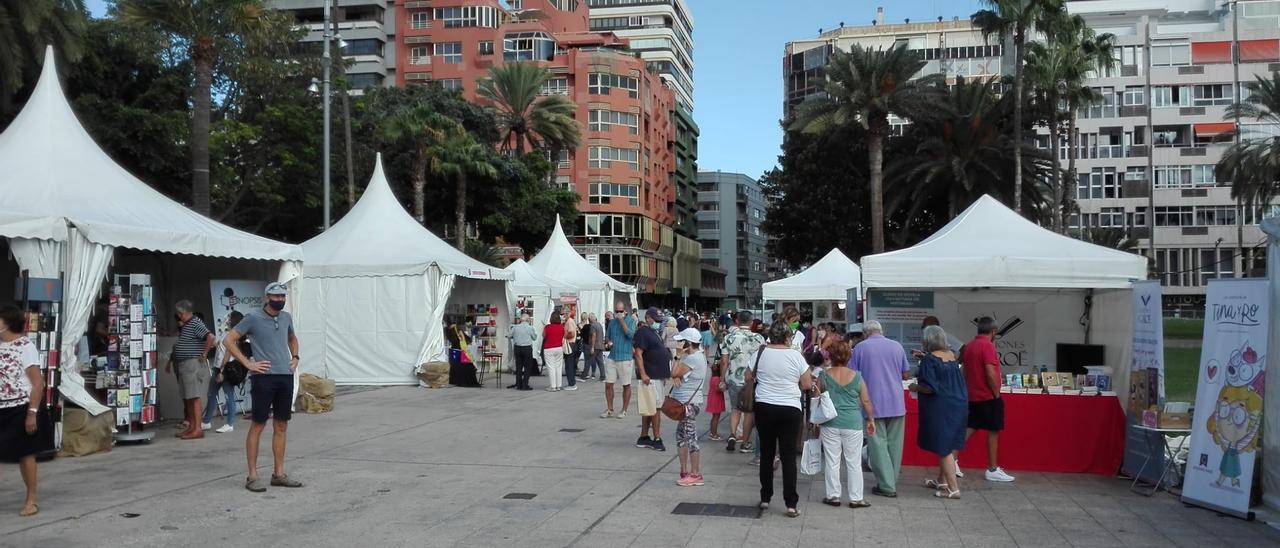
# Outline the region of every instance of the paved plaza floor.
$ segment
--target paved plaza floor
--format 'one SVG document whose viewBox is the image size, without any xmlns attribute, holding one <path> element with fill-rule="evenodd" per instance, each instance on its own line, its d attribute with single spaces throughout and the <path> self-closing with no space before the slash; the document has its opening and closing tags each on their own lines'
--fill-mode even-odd
<svg viewBox="0 0 1280 548">
<path fill-rule="evenodd" d="M 307 484 L 301 489 L 271 488 L 265 495 L 244 491 L 244 420 L 232 434 L 213 434 L 201 441 L 178 442 L 167 427 L 151 445 L 120 446 L 108 453 L 41 464 L 41 513 L 34 518 L 18 518 L 23 493 L 15 465 L 0 469 L 0 547 L 219 545 L 223 546 L 483 546 L 663 547 L 668 546 L 1035 546 L 1280 546 L 1280 532 L 1261 522 L 1248 522 L 1185 506 L 1165 492 L 1150 498 L 1130 493 L 1127 481 L 1097 476 L 1021 473 L 1014 484 L 994 484 L 970 478 L 962 484 L 963 500 L 942 501 L 920 486 L 926 469 L 905 468 L 897 500 L 868 495 L 872 507 L 856 510 L 821 505 L 823 479 L 800 477 L 801 518 L 783 517 L 780 480 L 773 508 L 759 517 L 673 516 L 679 502 L 755 505 L 759 480 L 746 455 L 725 452 L 722 444 L 703 441 L 705 486 L 684 488 L 673 485 L 679 471 L 673 430 L 667 428 L 668 453 L 633 448 L 639 425 L 634 413 L 622 420 L 596 418 L 603 408 L 602 384 L 588 381 L 576 392 L 494 390 L 487 388 L 426 390 L 406 387 L 340 391 L 333 413 L 295 416 L 290 433 L 288 472 Z M 269 431 L 264 436 L 263 477 L 269 475 Z M 511 493 L 534 494 L 532 499 L 504 499 Z"/>
</svg>

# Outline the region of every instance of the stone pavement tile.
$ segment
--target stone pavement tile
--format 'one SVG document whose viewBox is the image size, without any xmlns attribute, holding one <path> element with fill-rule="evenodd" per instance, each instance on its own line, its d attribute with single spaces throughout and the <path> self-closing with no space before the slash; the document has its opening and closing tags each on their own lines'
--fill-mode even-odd
<svg viewBox="0 0 1280 548">
<path fill-rule="evenodd" d="M 706 517 L 690 540 L 690 545 L 716 546 L 720 545 L 731 546 L 739 546 L 746 541 L 749 529 L 759 520 L 742 518 Z"/>
<path fill-rule="evenodd" d="M 693 522 L 674 523 L 660 522 L 654 522 L 639 535 L 632 545 L 641 548 L 648 548 L 656 546 L 686 546 L 693 537 L 700 524 Z"/>
<path fill-rule="evenodd" d="M 793 547 L 799 545 L 799 528 L 788 528 L 778 527 L 771 524 L 754 524 L 749 530 L 743 546 L 752 547 Z M 776 519 L 788 519 L 780 516 Z"/>
<path fill-rule="evenodd" d="M 608 533 L 592 531 L 575 539 L 569 546 L 585 548 L 605 548 L 624 547 L 629 546 L 638 539 L 638 535 L 629 535 L 613 533 Z"/>
<path fill-rule="evenodd" d="M 848 548 L 853 546 L 853 536 L 849 533 L 820 530 L 812 530 L 807 528 L 802 530 L 799 540 L 799 545 L 809 547 L 836 548 Z"/>
</svg>

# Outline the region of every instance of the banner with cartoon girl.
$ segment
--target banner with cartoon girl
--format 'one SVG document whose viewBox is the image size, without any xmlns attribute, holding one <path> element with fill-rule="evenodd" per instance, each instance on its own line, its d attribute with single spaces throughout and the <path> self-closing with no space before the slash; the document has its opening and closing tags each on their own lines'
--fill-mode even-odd
<svg viewBox="0 0 1280 548">
<path fill-rule="evenodd" d="M 1183 501 L 1241 517 L 1248 517 L 1254 464 L 1261 451 L 1265 358 L 1267 353 L 1269 310 L 1267 279 L 1213 279 L 1208 285 L 1202 350 L 1190 445 L 1183 489 Z"/>
</svg>

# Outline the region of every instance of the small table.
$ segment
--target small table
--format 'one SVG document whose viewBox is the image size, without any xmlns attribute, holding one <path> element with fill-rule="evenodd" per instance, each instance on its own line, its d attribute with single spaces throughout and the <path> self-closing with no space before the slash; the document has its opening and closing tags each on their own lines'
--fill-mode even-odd
<svg viewBox="0 0 1280 548">
<path fill-rule="evenodd" d="M 485 352 L 482 356 L 481 365 L 478 369 L 479 379 L 480 384 L 483 385 L 486 374 L 491 371 L 495 373 L 495 387 L 501 389 L 502 387 L 502 375 L 501 362 L 502 354 L 494 352 Z"/>
<path fill-rule="evenodd" d="M 1158 437 L 1165 454 L 1165 465 L 1160 475 L 1155 482 L 1150 492 L 1140 489 L 1138 485 L 1144 471 L 1151 458 L 1149 453 L 1136 473 L 1130 487 L 1132 491 L 1149 497 L 1160 491 L 1160 487 L 1164 482 L 1165 478 L 1174 468 L 1176 455 L 1182 451 L 1189 439 L 1190 428 L 1160 428 L 1141 425 L 1133 425 L 1135 429 L 1145 432 L 1150 446 L 1152 436 Z M 1176 447 L 1171 447 L 1168 442 L 1167 434 L 1179 434 L 1183 436 Z"/>
</svg>

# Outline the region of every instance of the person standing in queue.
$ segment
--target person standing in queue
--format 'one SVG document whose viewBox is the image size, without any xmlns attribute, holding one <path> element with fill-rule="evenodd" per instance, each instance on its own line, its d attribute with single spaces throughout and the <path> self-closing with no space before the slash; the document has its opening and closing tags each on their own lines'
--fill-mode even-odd
<svg viewBox="0 0 1280 548">
<path fill-rule="evenodd" d="M 516 382 L 507 388 L 521 390 L 531 390 L 529 383 L 529 375 L 536 365 L 534 360 L 533 347 L 537 340 L 537 332 L 532 325 L 532 317 L 526 313 L 518 321 L 517 325 L 512 328 L 511 334 L 515 355 L 515 370 Z"/>
<path fill-rule="evenodd" d="M 645 314 L 646 325 L 637 329 L 633 339 L 633 353 L 636 366 L 641 378 L 640 390 L 653 390 L 654 401 L 661 403 L 665 395 L 665 384 L 671 373 L 672 359 L 661 333 L 661 314 L 656 307 L 649 307 Z M 661 435 L 661 416 L 660 412 L 650 416 L 642 416 L 641 427 L 641 434 L 636 443 L 636 447 L 647 448 L 662 452 L 666 450 Z M 652 437 L 648 436 L 651 430 Z"/>
<path fill-rule="evenodd" d="M 606 326 L 609 348 L 604 373 L 607 410 L 599 416 L 603 418 L 625 418 L 631 399 L 631 387 L 634 376 L 634 368 L 632 339 L 637 326 L 633 317 L 627 313 L 624 304 L 620 301 L 615 304 L 615 310 L 611 319 L 606 315 Z M 615 414 L 614 401 L 614 384 L 622 384 L 622 408 Z"/>
<path fill-rule="evenodd" d="M 263 307 L 248 314 L 227 334 L 224 343 L 229 353 L 251 371 L 252 422 L 246 440 L 246 451 L 248 471 L 245 486 L 250 492 L 265 492 L 267 487 L 258 477 L 257 461 L 260 438 L 268 419 L 272 419 L 273 428 L 272 449 L 274 460 L 270 485 L 291 488 L 302 487 L 302 483 L 288 476 L 285 471 L 285 459 L 288 423 L 291 417 L 294 388 L 294 377 L 299 361 L 299 345 L 289 312 L 284 311 L 288 290 L 283 283 L 271 283 L 266 288 L 266 302 Z M 244 337 L 252 338 L 254 360 L 242 354 L 238 342 Z"/>
<path fill-rule="evenodd" d="M 184 403 L 184 423 L 188 426 L 175 436 L 184 440 L 200 439 L 204 437 L 201 421 L 201 397 L 207 393 L 211 375 L 211 369 L 206 355 L 216 346 L 216 339 L 201 319 L 194 314 L 194 306 L 190 300 L 182 300 L 175 304 L 176 315 L 181 325 L 179 335 L 173 349 L 170 361 L 166 366 L 166 374 L 172 366 L 176 365 L 179 390 Z"/>
</svg>

